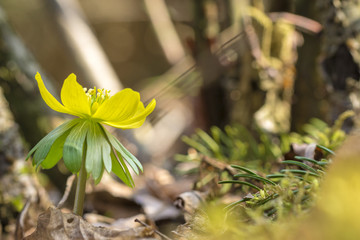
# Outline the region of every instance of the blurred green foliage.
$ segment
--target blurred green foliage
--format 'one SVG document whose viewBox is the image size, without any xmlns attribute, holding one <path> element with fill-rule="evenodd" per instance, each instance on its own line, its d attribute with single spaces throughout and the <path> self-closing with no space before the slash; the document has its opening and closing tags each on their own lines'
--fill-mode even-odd
<svg viewBox="0 0 360 240">
<path fill-rule="evenodd" d="M 283 134 L 279 136 L 268 133 L 264 130 L 256 126 L 251 130 L 247 129 L 241 125 L 227 125 L 223 130 L 215 126 L 211 127 L 209 134 L 198 128 L 193 136 L 183 136 L 182 140 L 193 149 L 195 150 L 197 154 L 192 153 L 184 155 L 180 154 L 175 155 L 175 159 L 180 162 L 195 162 L 201 160 L 201 155 L 210 157 L 229 164 L 238 164 L 243 166 L 252 167 L 262 171 L 268 172 L 274 163 L 275 163 L 286 153 L 290 151 L 291 144 L 296 143 L 300 144 L 304 143 L 308 144 L 315 143 L 328 149 L 335 149 L 345 140 L 346 134 L 341 128 L 345 120 L 350 117 L 354 116 L 354 111 L 347 111 L 341 114 L 333 126 L 330 126 L 322 120 L 315 118 L 311 119 L 308 123 L 303 126 L 302 133 L 296 133 L 294 132 Z"/>
<path fill-rule="evenodd" d="M 211 239 L 217 239 L 216 237 L 226 237 L 230 239 L 246 239 L 251 236 L 257 239 L 286 239 L 286 235 L 296 222 L 295 218 L 302 219 L 316 205 L 321 186 L 328 169 L 332 164 L 332 159 L 335 155 L 334 150 L 342 144 L 347 136 L 341 128 L 344 121 L 355 114 L 351 111 L 345 111 L 332 126 L 318 119 L 311 119 L 309 123 L 304 126 L 302 133 L 291 133 L 277 137 L 268 134 L 256 127 L 255 136 L 241 126 L 229 126 L 223 131 L 215 127 L 211 129 L 211 135 L 199 130 L 191 137 L 184 137 L 184 141 L 196 150 L 187 155 L 178 155 L 177 159 L 181 161 L 203 161 L 203 155 L 226 164 L 233 169 L 232 174 L 220 174 L 218 183 L 222 186 L 228 186 L 226 190 L 219 193 L 217 200 L 206 202 L 203 209 L 195 215 L 193 221 L 189 223 L 195 229 L 200 229 L 204 234 L 195 235 L 191 233 L 191 239 L 200 239 L 205 235 Z M 291 159 L 286 159 L 286 153 L 293 151 L 290 146 L 295 143 L 307 147 L 312 146 L 312 157 L 296 154 Z M 242 199 L 225 205 L 220 198 L 227 194 L 240 195 Z M 291 239 L 297 239 L 294 234 Z M 322 200 L 326 205 L 326 200 Z M 214 228 L 215 223 L 218 227 Z"/>
</svg>

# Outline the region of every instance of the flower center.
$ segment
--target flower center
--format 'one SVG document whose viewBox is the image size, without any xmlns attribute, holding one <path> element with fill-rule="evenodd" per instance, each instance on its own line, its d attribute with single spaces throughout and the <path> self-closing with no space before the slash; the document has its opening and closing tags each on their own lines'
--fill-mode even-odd
<svg viewBox="0 0 360 240">
<path fill-rule="evenodd" d="M 95 86 L 94 89 L 90 88 L 91 89 L 83 88 L 85 93 L 88 98 L 89 103 L 91 108 L 91 114 L 94 114 L 100 105 L 108 99 L 110 98 L 110 90 L 101 89 L 97 89 Z"/>
</svg>

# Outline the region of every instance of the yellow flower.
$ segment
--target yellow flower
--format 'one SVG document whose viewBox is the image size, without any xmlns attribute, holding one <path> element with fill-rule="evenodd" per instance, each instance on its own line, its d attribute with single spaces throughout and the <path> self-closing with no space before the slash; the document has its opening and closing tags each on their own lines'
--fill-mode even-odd
<svg viewBox="0 0 360 240">
<path fill-rule="evenodd" d="M 142 165 L 121 143 L 104 128 L 101 124 L 106 124 L 118 128 L 127 129 L 140 127 L 144 122 L 147 116 L 154 110 L 156 103 L 154 98 L 145 108 L 140 99 L 140 94 L 130 89 L 125 89 L 110 97 L 110 91 L 102 89 L 85 89 L 77 82 L 75 74 L 70 74 L 64 82 L 61 92 L 61 98 L 62 104 L 53 97 L 46 88 L 38 72 L 35 77 L 38 84 L 41 96 L 48 106 L 54 110 L 59 112 L 73 115 L 79 117 L 66 122 L 55 129 L 42 139 L 28 154 L 27 159 L 33 154 L 33 165 L 40 166 L 46 169 L 55 166 L 58 161 L 63 158 L 65 165 L 71 172 L 75 173 L 79 172 L 83 163 L 87 173 L 92 175 L 96 182 L 100 182 L 104 168 L 110 173 L 112 171 L 129 186 L 133 187 L 134 185 L 131 175 L 124 161 L 125 160 L 137 174 L 142 170 Z"/>
<path fill-rule="evenodd" d="M 147 116 L 154 110 L 156 103 L 154 98 L 146 108 L 140 100 L 140 95 L 139 93 L 128 88 L 121 91 L 110 97 L 108 91 L 101 89 L 89 89 L 86 93 L 84 88 L 78 83 L 77 83 L 75 74 L 70 74 L 67 79 L 65 79 L 61 92 L 61 100 L 63 104 L 59 103 L 49 92 L 46 88 L 38 72 L 35 77 L 37 81 L 41 95 L 43 99 L 49 107 L 58 112 L 70 114 L 81 118 L 92 119 L 97 122 L 106 124 L 117 128 L 126 129 L 140 127 L 144 122 Z"/>
</svg>

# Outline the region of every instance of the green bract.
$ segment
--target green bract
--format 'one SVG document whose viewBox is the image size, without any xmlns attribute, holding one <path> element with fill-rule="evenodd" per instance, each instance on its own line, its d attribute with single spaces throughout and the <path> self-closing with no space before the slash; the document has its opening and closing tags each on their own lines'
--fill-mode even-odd
<svg viewBox="0 0 360 240">
<path fill-rule="evenodd" d="M 61 98 L 63 105 L 59 102 L 49 93 L 44 84 L 39 73 L 37 73 L 36 78 L 42 97 L 49 107 L 56 111 L 73 115 L 80 117 L 64 123 L 52 131 L 39 142 L 29 153 L 26 159 L 33 155 L 33 165 L 47 169 L 54 167 L 62 157 L 66 167 L 73 173 L 79 173 L 83 159 L 87 173 L 92 175 L 97 184 L 101 179 L 104 169 L 108 172 L 113 172 L 128 186 L 133 187 L 134 183 L 127 166 L 125 160 L 137 175 L 139 170 L 143 171 L 141 163 L 112 135 L 102 126 L 102 123 L 115 127 L 125 129 L 140 127 L 144 122 L 147 116 L 154 110 L 156 103 L 154 99 L 150 102 L 146 108 L 140 100 L 139 93 L 130 89 L 125 89 L 117 93 L 113 96 L 109 96 L 109 91 L 102 89 L 90 89 L 87 91 L 76 81 L 76 77 L 73 73 L 65 80 L 61 92 Z"/>
</svg>

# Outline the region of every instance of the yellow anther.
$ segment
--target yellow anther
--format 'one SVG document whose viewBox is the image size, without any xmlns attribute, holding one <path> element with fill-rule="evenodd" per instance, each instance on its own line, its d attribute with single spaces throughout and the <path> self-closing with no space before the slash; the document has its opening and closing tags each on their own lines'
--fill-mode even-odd
<svg viewBox="0 0 360 240">
<path fill-rule="evenodd" d="M 84 88 L 84 90 L 88 98 L 90 106 L 91 106 L 91 112 L 94 113 L 101 104 L 106 100 L 110 98 L 110 90 L 101 89 L 97 89 L 95 86 L 92 90 L 92 88 L 88 89 Z"/>
<path fill-rule="evenodd" d="M 91 88 L 88 90 L 88 94 L 92 96 L 93 95 L 95 94 L 96 90 L 95 89 L 91 89 Z"/>
</svg>

